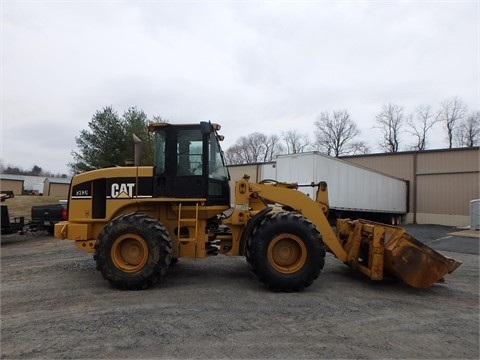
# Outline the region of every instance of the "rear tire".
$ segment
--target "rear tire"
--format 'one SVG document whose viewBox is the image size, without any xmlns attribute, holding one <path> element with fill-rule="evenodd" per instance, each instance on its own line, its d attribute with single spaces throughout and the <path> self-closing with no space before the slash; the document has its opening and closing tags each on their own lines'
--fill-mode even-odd
<svg viewBox="0 0 480 360">
<path fill-rule="evenodd" d="M 311 285 L 319 275 L 325 263 L 325 251 L 323 242 L 318 231 L 312 223 L 298 213 L 281 212 L 265 216 L 263 220 L 256 227 L 247 244 L 246 258 L 251 270 L 261 282 L 274 291 L 299 291 Z"/>
<path fill-rule="evenodd" d="M 95 245 L 95 251 L 94 258 L 97 264 L 97 268 L 113 287 L 120 289 L 135 290 L 145 289 L 156 283 L 160 277 L 164 275 L 171 261 L 172 244 L 167 229 L 156 219 L 144 214 L 132 213 L 117 217 L 106 225 L 99 235 Z"/>
</svg>

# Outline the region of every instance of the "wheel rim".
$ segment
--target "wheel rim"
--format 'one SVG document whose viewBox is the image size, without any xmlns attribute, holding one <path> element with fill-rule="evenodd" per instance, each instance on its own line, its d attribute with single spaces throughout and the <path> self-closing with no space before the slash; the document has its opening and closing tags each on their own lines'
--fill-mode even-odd
<svg viewBox="0 0 480 360">
<path fill-rule="evenodd" d="M 143 238 L 134 234 L 124 234 L 116 239 L 113 244 L 111 250 L 111 256 L 114 266 L 125 272 L 135 272 L 141 269 L 146 263 L 148 259 L 148 248 L 147 244 Z"/>
<path fill-rule="evenodd" d="M 277 271 L 286 274 L 294 273 L 300 269 L 305 265 L 307 258 L 307 251 L 304 243 L 298 236 L 291 234 L 283 233 L 276 236 L 270 243 L 268 247 L 268 260 L 272 267 Z"/>
</svg>

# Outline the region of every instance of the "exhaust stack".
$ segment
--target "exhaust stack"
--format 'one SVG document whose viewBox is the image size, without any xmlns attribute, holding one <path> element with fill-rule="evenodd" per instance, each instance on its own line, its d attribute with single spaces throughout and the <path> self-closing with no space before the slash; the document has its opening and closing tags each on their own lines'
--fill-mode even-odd
<svg viewBox="0 0 480 360">
<path fill-rule="evenodd" d="M 134 149 L 134 166 L 140 166 L 141 161 L 142 143 L 140 139 L 134 134 L 133 133 Z"/>
</svg>

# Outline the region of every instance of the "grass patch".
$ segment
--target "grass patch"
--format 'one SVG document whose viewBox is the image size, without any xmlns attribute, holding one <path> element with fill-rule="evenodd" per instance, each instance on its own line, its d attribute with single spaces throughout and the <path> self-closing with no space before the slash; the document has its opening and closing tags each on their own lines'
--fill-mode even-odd
<svg viewBox="0 0 480 360">
<path fill-rule="evenodd" d="M 65 200 L 65 197 L 44 196 L 22 195 L 15 195 L 14 198 L 7 199 L 0 204 L 8 206 L 9 214 L 10 218 L 21 216 L 25 216 L 25 220 L 31 219 L 31 207 L 35 205 L 58 204 L 59 200 Z"/>
</svg>

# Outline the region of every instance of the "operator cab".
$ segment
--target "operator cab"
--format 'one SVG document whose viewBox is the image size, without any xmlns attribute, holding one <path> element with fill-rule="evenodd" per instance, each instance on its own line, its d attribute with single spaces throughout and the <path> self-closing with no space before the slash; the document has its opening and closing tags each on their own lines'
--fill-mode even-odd
<svg viewBox="0 0 480 360">
<path fill-rule="evenodd" d="M 155 135 L 154 190 L 154 197 L 195 198 L 206 199 L 206 205 L 230 205 L 229 174 L 224 162 L 222 151 L 219 142 L 222 138 L 217 132 L 221 126 L 207 122 L 201 122 L 200 124 L 188 125 L 173 125 L 166 123 L 158 123 L 150 124 L 149 128 Z"/>
</svg>

